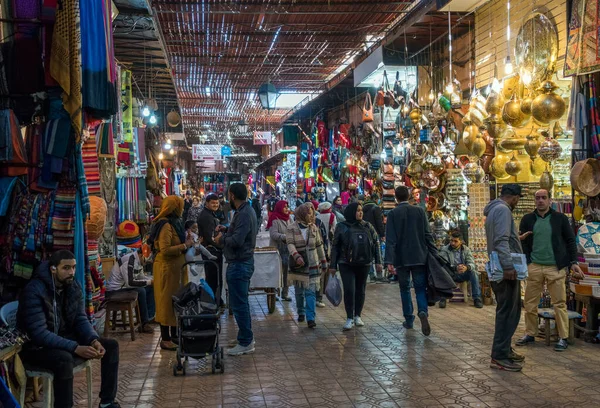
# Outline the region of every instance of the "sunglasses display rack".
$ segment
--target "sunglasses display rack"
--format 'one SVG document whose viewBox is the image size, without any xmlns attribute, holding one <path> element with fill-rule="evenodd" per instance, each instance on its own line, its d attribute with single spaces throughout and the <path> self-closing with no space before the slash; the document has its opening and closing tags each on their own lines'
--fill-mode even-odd
<svg viewBox="0 0 600 408">
<path fill-rule="evenodd" d="M 446 171 L 447 175 L 447 180 L 445 188 L 445 192 L 448 208 L 449 208 L 461 211 L 466 211 L 468 207 L 467 185 L 467 181 L 464 177 L 461 169 L 450 169 Z"/>
<path fill-rule="evenodd" d="M 485 231 L 485 217 L 483 214 L 483 210 L 490 200 L 490 187 L 488 183 L 473 183 L 468 185 L 469 234 L 469 239 L 468 243 L 469 247 L 472 251 L 475 261 L 480 272 L 485 271 L 485 264 L 488 260 L 487 249 L 487 243 Z"/>
</svg>

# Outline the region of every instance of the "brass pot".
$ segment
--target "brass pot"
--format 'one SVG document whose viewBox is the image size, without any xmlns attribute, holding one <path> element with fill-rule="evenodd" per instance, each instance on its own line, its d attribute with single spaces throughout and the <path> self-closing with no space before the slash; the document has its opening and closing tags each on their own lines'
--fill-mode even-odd
<svg viewBox="0 0 600 408">
<path fill-rule="evenodd" d="M 505 154 L 499 153 L 494 158 L 491 163 L 490 168 L 492 176 L 494 176 L 495 179 L 500 180 L 508 179 L 510 176 L 505 169 L 506 164 L 510 161 L 510 156 Z"/>
<path fill-rule="evenodd" d="M 488 114 L 491 115 L 502 113 L 501 112 L 504 105 L 505 101 L 504 97 L 501 92 L 497 92 L 492 90 L 487 98 L 485 107 Z"/>
<path fill-rule="evenodd" d="M 418 124 L 421 119 L 422 113 L 420 108 L 414 108 L 410 111 L 409 116 L 413 124 Z"/>
<path fill-rule="evenodd" d="M 507 162 L 505 166 L 505 170 L 508 174 L 512 176 L 516 176 L 519 175 L 522 170 L 522 166 L 521 162 L 517 159 L 515 154 L 513 152 L 513 155 L 509 162 Z"/>
<path fill-rule="evenodd" d="M 508 125 L 515 127 L 520 127 L 524 126 L 527 122 L 529 120 L 530 116 L 523 113 L 521 109 L 521 101 L 517 98 L 516 94 L 513 94 L 510 100 L 504 104 L 502 112 L 502 120 Z"/>
<path fill-rule="evenodd" d="M 526 144 L 527 140 L 528 139 L 522 138 L 516 138 L 512 137 L 514 138 L 509 138 L 501 140 L 499 144 L 502 148 L 502 149 L 511 151 L 518 150 L 522 150 Z"/>
<path fill-rule="evenodd" d="M 557 160 L 560 156 L 562 152 L 562 148 L 560 144 L 556 139 L 546 138 L 541 144 L 537 154 L 546 162 L 551 162 Z"/>
<path fill-rule="evenodd" d="M 559 88 L 551 81 L 545 81 L 538 90 L 541 92 L 532 102 L 532 117 L 542 124 L 548 124 L 552 121 L 560 119 L 563 115 L 565 113 L 566 107 L 564 99 L 553 91 Z"/>
<path fill-rule="evenodd" d="M 531 112 L 533 99 L 529 94 L 529 96 L 525 98 L 521 101 L 521 105 L 520 107 L 521 111 L 524 115 L 531 116 Z"/>
<path fill-rule="evenodd" d="M 469 125 L 464 128 L 463 135 L 463 141 L 468 150 L 472 150 L 472 147 L 473 143 L 477 137 L 480 133 L 478 127 L 474 125 Z"/>
<path fill-rule="evenodd" d="M 556 121 L 553 127 L 552 136 L 555 140 L 556 139 L 560 137 L 564 134 L 564 131 L 558 121 Z"/>
<path fill-rule="evenodd" d="M 525 150 L 532 160 L 536 158 L 541 144 L 538 136 L 527 136 L 527 141 L 524 146 Z"/>
<path fill-rule="evenodd" d="M 547 165 L 545 161 L 543 161 L 539 156 L 530 161 L 530 171 L 533 176 L 541 176 L 545 170 Z"/>
<path fill-rule="evenodd" d="M 539 182 L 540 184 L 540 188 L 546 190 L 550 192 L 553 186 L 554 182 L 552 175 L 546 170 L 547 171 L 544 171 L 541 177 Z"/>
<path fill-rule="evenodd" d="M 479 158 L 485 153 L 486 149 L 486 144 L 485 140 L 480 136 L 482 135 L 478 135 L 475 139 L 472 146 L 471 151 L 473 154 Z"/>
<path fill-rule="evenodd" d="M 421 175 L 424 171 L 423 167 L 420 162 L 416 160 L 412 160 L 408 166 L 406 170 L 406 173 L 412 178 L 420 178 Z"/>
<path fill-rule="evenodd" d="M 486 127 L 490 136 L 495 139 L 502 134 L 502 133 L 507 127 L 498 114 L 493 114 L 485 120 L 484 119 L 484 124 Z"/>
</svg>

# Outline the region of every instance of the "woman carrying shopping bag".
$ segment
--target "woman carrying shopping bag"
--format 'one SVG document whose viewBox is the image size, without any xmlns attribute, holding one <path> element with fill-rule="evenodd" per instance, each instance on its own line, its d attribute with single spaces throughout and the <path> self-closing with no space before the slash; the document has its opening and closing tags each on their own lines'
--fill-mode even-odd
<svg viewBox="0 0 600 408">
<path fill-rule="evenodd" d="M 309 329 L 316 327 L 315 317 L 316 295 L 320 287 L 321 270 L 326 270 L 327 263 L 321 235 L 315 224 L 315 211 L 311 203 L 304 203 L 295 210 L 295 220 L 288 228 L 286 234 L 286 240 L 289 253 L 289 265 L 288 280 L 294 284 L 298 311 L 298 321 L 303 322 L 306 318 Z"/>
<path fill-rule="evenodd" d="M 358 328 L 365 325 L 360 316 L 364 305 L 367 279 L 372 262 L 374 262 L 378 273 L 382 271 L 382 259 L 376 231 L 372 225 L 364 221 L 362 206 L 357 203 L 352 203 L 345 209 L 344 214 L 346 221 L 339 223 L 336 228 L 333 243 L 331 247 L 331 263 L 329 272 L 333 275 L 339 265 L 344 291 L 344 303 L 347 315 L 347 321 L 343 327 L 343 331 L 350 330 L 355 324 Z"/>
<path fill-rule="evenodd" d="M 277 248 L 279 252 L 282 262 L 283 287 L 281 295 L 281 299 L 285 301 L 292 301 L 288 294 L 288 279 L 289 253 L 286 240 L 286 234 L 288 227 L 293 223 L 290 220 L 290 213 L 287 201 L 280 200 L 274 205 L 274 210 L 270 212 L 266 228 L 270 235 L 270 241 L 269 246 Z"/>
</svg>

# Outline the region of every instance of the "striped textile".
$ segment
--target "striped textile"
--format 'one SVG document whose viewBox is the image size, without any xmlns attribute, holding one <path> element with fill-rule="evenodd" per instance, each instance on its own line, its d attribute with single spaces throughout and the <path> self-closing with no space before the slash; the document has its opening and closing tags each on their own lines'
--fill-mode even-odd
<svg viewBox="0 0 600 408">
<path fill-rule="evenodd" d="M 83 144 L 82 149 L 82 155 L 83 167 L 88 189 L 88 194 L 91 195 L 100 196 L 101 189 L 100 188 L 100 178 L 98 160 L 98 156 L 96 148 L 96 129 L 90 129 L 90 135 Z"/>
</svg>

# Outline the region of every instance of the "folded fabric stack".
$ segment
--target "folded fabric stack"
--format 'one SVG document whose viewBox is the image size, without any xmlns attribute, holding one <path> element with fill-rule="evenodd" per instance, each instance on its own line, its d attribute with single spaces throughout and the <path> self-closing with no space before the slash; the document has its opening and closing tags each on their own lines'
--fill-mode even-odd
<svg viewBox="0 0 600 408">
<path fill-rule="evenodd" d="M 386 163 L 383 167 L 384 173 L 382 180 L 383 191 L 382 198 L 382 205 L 384 210 L 390 210 L 394 209 L 396 205 L 395 198 L 395 193 L 394 189 L 395 185 L 394 166 L 391 164 Z"/>
</svg>

